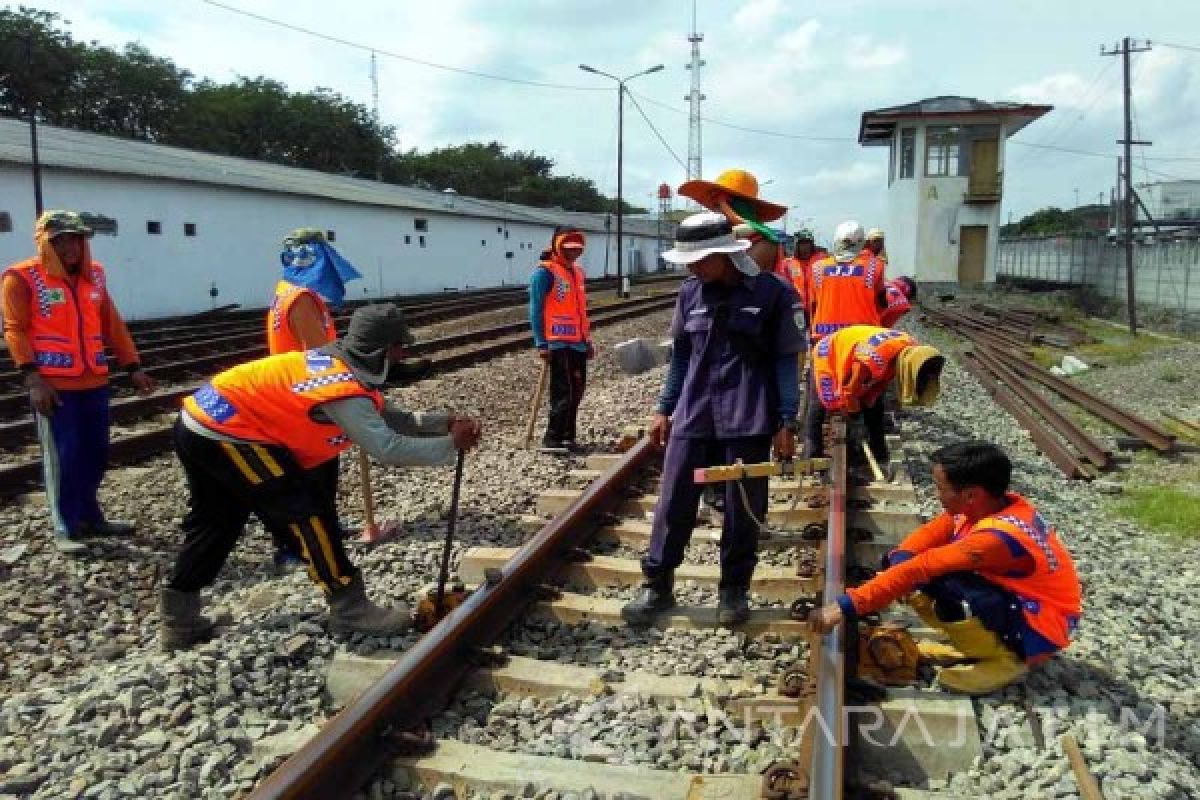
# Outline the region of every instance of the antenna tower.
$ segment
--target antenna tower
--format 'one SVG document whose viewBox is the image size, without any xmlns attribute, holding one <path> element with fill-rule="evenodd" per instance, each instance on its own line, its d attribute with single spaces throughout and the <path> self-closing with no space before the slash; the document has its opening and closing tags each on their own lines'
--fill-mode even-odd
<svg viewBox="0 0 1200 800">
<path fill-rule="evenodd" d="M 704 37 L 697 31 L 696 10 L 696 0 L 693 0 L 692 29 L 688 39 L 691 45 L 691 60 L 687 67 L 691 72 L 691 87 L 687 99 L 689 103 L 689 128 L 687 174 L 689 180 L 702 178 L 701 102 L 706 98 L 701 91 L 701 69 L 706 63 L 700 56 L 700 45 Z"/>
</svg>

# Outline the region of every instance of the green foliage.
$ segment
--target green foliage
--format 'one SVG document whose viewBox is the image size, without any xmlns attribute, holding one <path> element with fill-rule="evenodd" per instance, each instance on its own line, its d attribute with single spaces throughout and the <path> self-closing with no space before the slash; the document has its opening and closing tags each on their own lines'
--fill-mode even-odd
<svg viewBox="0 0 1200 800">
<path fill-rule="evenodd" d="M 1043 208 L 1026 216 L 1016 223 L 1009 223 L 1001 226 L 1000 230 L 1001 236 L 1031 236 L 1094 232 L 1097 224 L 1103 224 L 1107 210 L 1106 206 L 1086 205 L 1067 210 L 1054 207 Z"/>
<path fill-rule="evenodd" d="M 436 189 L 452 188 L 471 197 L 582 211 L 616 210 L 613 201 L 603 196 L 588 178 L 553 175 L 554 161 L 531 151 L 509 151 L 499 142 L 463 144 L 422 153 L 397 151 L 395 129 L 379 124 L 368 109 L 327 88 L 292 93 L 283 83 L 263 77 L 241 77 L 227 84 L 195 79 L 191 73 L 131 42 L 121 50 L 75 40 L 64 28 L 67 23 L 60 15 L 21 6 L 0 8 L 0 115 L 27 117 L 36 106 L 38 118 L 50 124 L 328 172 Z M 625 211 L 645 211 L 626 203 Z"/>
<path fill-rule="evenodd" d="M 1119 514 L 1150 529 L 1188 537 L 1200 537 L 1200 496 L 1193 492 L 1162 486 L 1126 487 L 1125 495 L 1115 506 Z"/>
</svg>

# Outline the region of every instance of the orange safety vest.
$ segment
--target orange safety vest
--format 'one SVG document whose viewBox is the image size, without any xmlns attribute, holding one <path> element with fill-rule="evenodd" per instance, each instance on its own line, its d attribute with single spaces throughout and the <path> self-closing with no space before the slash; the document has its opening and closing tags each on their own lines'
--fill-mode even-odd
<svg viewBox="0 0 1200 800">
<path fill-rule="evenodd" d="M 183 401 L 184 408 L 191 417 L 214 432 L 239 439 L 287 447 L 302 468 L 312 468 L 334 457 L 352 445 L 347 436 L 334 423 L 314 420 L 312 411 L 322 403 L 354 397 L 368 397 L 380 411 L 384 407 L 381 393 L 361 384 L 346 364 L 338 359 L 314 349 L 273 355 L 237 366 L 218 374 L 206 385 Z"/>
<path fill-rule="evenodd" d="M 95 261 L 81 270 L 73 283 L 67 278 L 50 275 L 36 257 L 14 264 L 8 270 L 24 279 L 30 288 L 32 300 L 30 338 L 38 371 L 45 376 L 76 377 L 88 372 L 105 376 L 109 371 L 105 350 L 102 315 L 106 294 L 106 280 L 103 268 Z"/>
<path fill-rule="evenodd" d="M 545 299 L 543 314 L 543 325 L 544 337 L 547 342 L 579 343 L 590 341 L 590 324 L 587 311 L 587 302 L 585 286 L 586 277 L 582 269 L 576 265 L 566 263 L 556 258 L 551 258 L 541 263 L 541 267 L 549 271 L 553 279 L 553 284 Z"/>
<path fill-rule="evenodd" d="M 792 256 L 785 259 L 783 263 L 785 277 L 789 279 L 798 296 L 807 308 L 809 288 L 809 280 L 812 267 L 816 261 L 828 255 L 823 249 L 814 249 L 807 258 L 802 259 Z"/>
<path fill-rule="evenodd" d="M 267 314 L 267 341 L 270 355 L 303 350 L 303 344 L 291 329 L 288 319 L 293 304 L 303 295 L 308 294 L 316 303 L 322 318 L 322 325 L 328 341 L 333 341 L 337 336 L 334 321 L 324 300 L 314 291 L 288 282 L 282 279 L 276 285 L 273 298 Z"/>
<path fill-rule="evenodd" d="M 890 281 L 885 284 L 885 290 L 887 305 L 885 309 L 880 312 L 881 324 L 885 327 L 892 327 L 901 318 L 911 310 L 911 304 L 906 294 L 896 283 Z"/>
<path fill-rule="evenodd" d="M 876 299 L 884 277 L 884 264 L 863 250 L 852 261 L 841 263 L 830 255 L 812 264 L 810 282 L 811 292 L 809 298 L 811 336 L 815 338 L 827 335 L 852 325 L 880 325 L 880 319 Z"/>
<path fill-rule="evenodd" d="M 980 570 L 979 575 L 992 583 L 1013 593 L 1021 603 L 1027 626 L 1059 650 L 1066 647 L 1078 623 L 1082 611 L 1080 583 L 1070 554 L 1060 540 L 1055 530 L 1025 498 L 1015 493 L 1009 493 L 1010 505 L 998 514 L 984 518 L 969 526 L 961 515 L 955 519 L 954 541 L 983 533 L 998 535 L 1010 543 L 1017 543 L 1032 557 L 1035 567 L 1029 576 L 1016 576 Z M 1052 651 L 1031 652 L 1030 643 L 1026 641 L 1026 659 L 1034 663 L 1048 658 Z"/>
<path fill-rule="evenodd" d="M 901 351 L 919 343 L 906 332 L 871 326 L 857 325 L 844 328 L 820 339 L 814 348 L 811 361 L 814 380 L 820 402 L 827 410 L 855 412 L 875 402 L 895 375 L 895 363 Z M 851 387 L 852 373 L 857 373 L 860 382 Z"/>
</svg>

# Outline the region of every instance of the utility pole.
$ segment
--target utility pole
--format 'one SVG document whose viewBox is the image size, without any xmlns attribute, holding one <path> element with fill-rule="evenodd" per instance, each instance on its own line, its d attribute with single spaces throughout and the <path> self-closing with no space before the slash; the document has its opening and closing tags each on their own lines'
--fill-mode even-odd
<svg viewBox="0 0 1200 800">
<path fill-rule="evenodd" d="M 33 35 L 31 31 L 26 38 L 26 51 L 29 98 L 29 122 L 31 153 L 31 166 L 36 217 L 40 217 L 44 208 L 37 131 L 37 118 L 38 102 L 34 94 L 33 43 Z"/>
<path fill-rule="evenodd" d="M 1116 142 L 1124 146 L 1122 182 L 1124 193 L 1119 199 L 1124 217 L 1127 304 L 1128 308 L 1128 322 L 1131 335 L 1137 335 L 1137 326 L 1135 299 L 1134 255 L 1134 229 L 1136 225 L 1136 212 L 1132 179 L 1132 148 L 1134 144 L 1145 146 L 1151 145 L 1151 141 L 1134 141 L 1132 127 L 1132 100 L 1130 54 L 1150 51 L 1149 42 L 1139 46 L 1131 37 L 1125 37 L 1111 50 L 1101 49 L 1101 54 L 1107 56 L 1121 55 L 1123 64 L 1124 137 Z"/>
</svg>

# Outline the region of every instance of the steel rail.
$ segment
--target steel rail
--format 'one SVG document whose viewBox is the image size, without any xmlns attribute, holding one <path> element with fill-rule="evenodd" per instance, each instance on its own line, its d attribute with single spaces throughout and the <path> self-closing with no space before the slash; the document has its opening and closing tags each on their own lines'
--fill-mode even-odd
<svg viewBox="0 0 1200 800">
<path fill-rule="evenodd" d="M 1175 439 L 1168 431 L 1076 385 L 1064 380 L 1035 364 L 1005 351 L 997 354 L 1019 370 L 1040 382 L 1053 391 L 1106 421 L 1140 439 L 1161 452 L 1169 452 L 1174 449 Z"/>
<path fill-rule="evenodd" d="M 569 506 L 523 546 L 500 571 L 499 579 L 474 591 L 467 600 L 401 656 L 392 668 L 321 728 L 320 732 L 265 779 L 250 795 L 250 800 L 301 800 L 350 796 L 393 754 L 389 742 L 392 732 L 418 727 L 430 715 L 441 709 L 456 684 L 472 669 L 470 655 L 477 648 L 491 644 L 522 611 L 526 605 L 536 600 L 539 588 L 565 563 L 569 550 L 582 544 L 595 522 L 596 515 L 623 499 L 622 488 L 652 456 L 654 447 L 644 436 Z"/>
<path fill-rule="evenodd" d="M 454 349 L 482 338 L 491 340 L 478 347 L 460 350 L 431 358 L 430 374 L 446 373 L 509 352 L 530 346 L 533 337 L 526 332 L 497 337 L 493 328 L 473 334 L 461 334 L 432 341 L 444 342 L 443 349 Z M 158 391 L 150 397 L 129 397 L 116 400 L 110 407 L 113 421 L 119 424 L 130 424 L 155 413 L 168 413 L 176 410 L 184 397 L 198 389 L 200 383 Z M 169 424 L 111 439 L 109 447 L 110 463 L 131 463 L 159 454 L 170 444 L 171 428 Z M 592 327 L 599 328 L 669 307 L 675 303 L 674 296 L 660 296 L 629 301 L 602 309 L 592 319 Z M 0 498 L 16 495 L 33 487 L 42 479 L 42 463 L 39 458 L 0 467 Z M 0 424 L 0 443 L 9 447 L 23 436 L 32 437 L 35 432 L 33 419 Z"/>
<path fill-rule="evenodd" d="M 844 710 L 845 675 L 845 622 L 823 636 L 816 665 L 818 670 L 816 702 L 818 729 L 810 734 L 813 738 L 812 758 L 809 767 L 809 796 L 826 800 L 840 800 L 843 795 L 844 773 L 844 756 L 848 733 Z M 824 572 L 824 602 L 831 602 L 844 591 L 846 555 L 846 510 L 847 488 L 846 418 L 836 414 L 830 421 L 832 443 L 830 469 L 831 486 L 830 490 Z"/>
<path fill-rule="evenodd" d="M 407 349 L 410 354 L 416 356 L 448 350 L 481 341 L 492 341 L 496 346 L 478 348 L 476 352 L 487 358 L 523 343 L 532 344 L 532 336 L 527 333 L 528 321 L 520 321 L 418 342 Z M 266 347 L 256 346 L 234 351 L 226 351 L 165 364 L 146 367 L 146 373 L 160 379 L 209 374 L 227 366 L 262 357 Z M 593 313 L 591 320 L 596 328 L 664 308 L 675 303 L 674 295 L 657 295 L 604 306 Z M 112 419 L 118 423 L 145 415 L 147 409 L 157 409 L 163 405 L 162 398 L 177 401 L 200 385 L 190 383 L 187 387 L 163 390 L 149 397 L 122 398 L 111 404 Z M 0 448 L 12 446 L 13 441 L 29 441 L 37 434 L 32 416 L 0 423 Z M 21 392 L 12 402 L 28 403 L 27 394 Z M 455 366 L 471 362 L 461 357 Z"/>
<path fill-rule="evenodd" d="M 1113 465 L 1112 451 L 1056 408 L 994 351 L 986 346 L 976 346 L 973 352 L 978 361 L 1038 413 L 1052 428 L 1056 430 L 1089 461 L 1100 469 L 1110 469 Z"/>
<path fill-rule="evenodd" d="M 966 351 L 961 362 L 962 367 L 983 386 L 996 403 L 1007 410 L 1029 434 L 1041 452 L 1069 478 L 1090 480 L 1095 477 L 1094 472 L 1069 450 L 1044 426 L 1009 392 L 1004 390 L 995 379 L 975 358 L 973 351 Z"/>
</svg>

